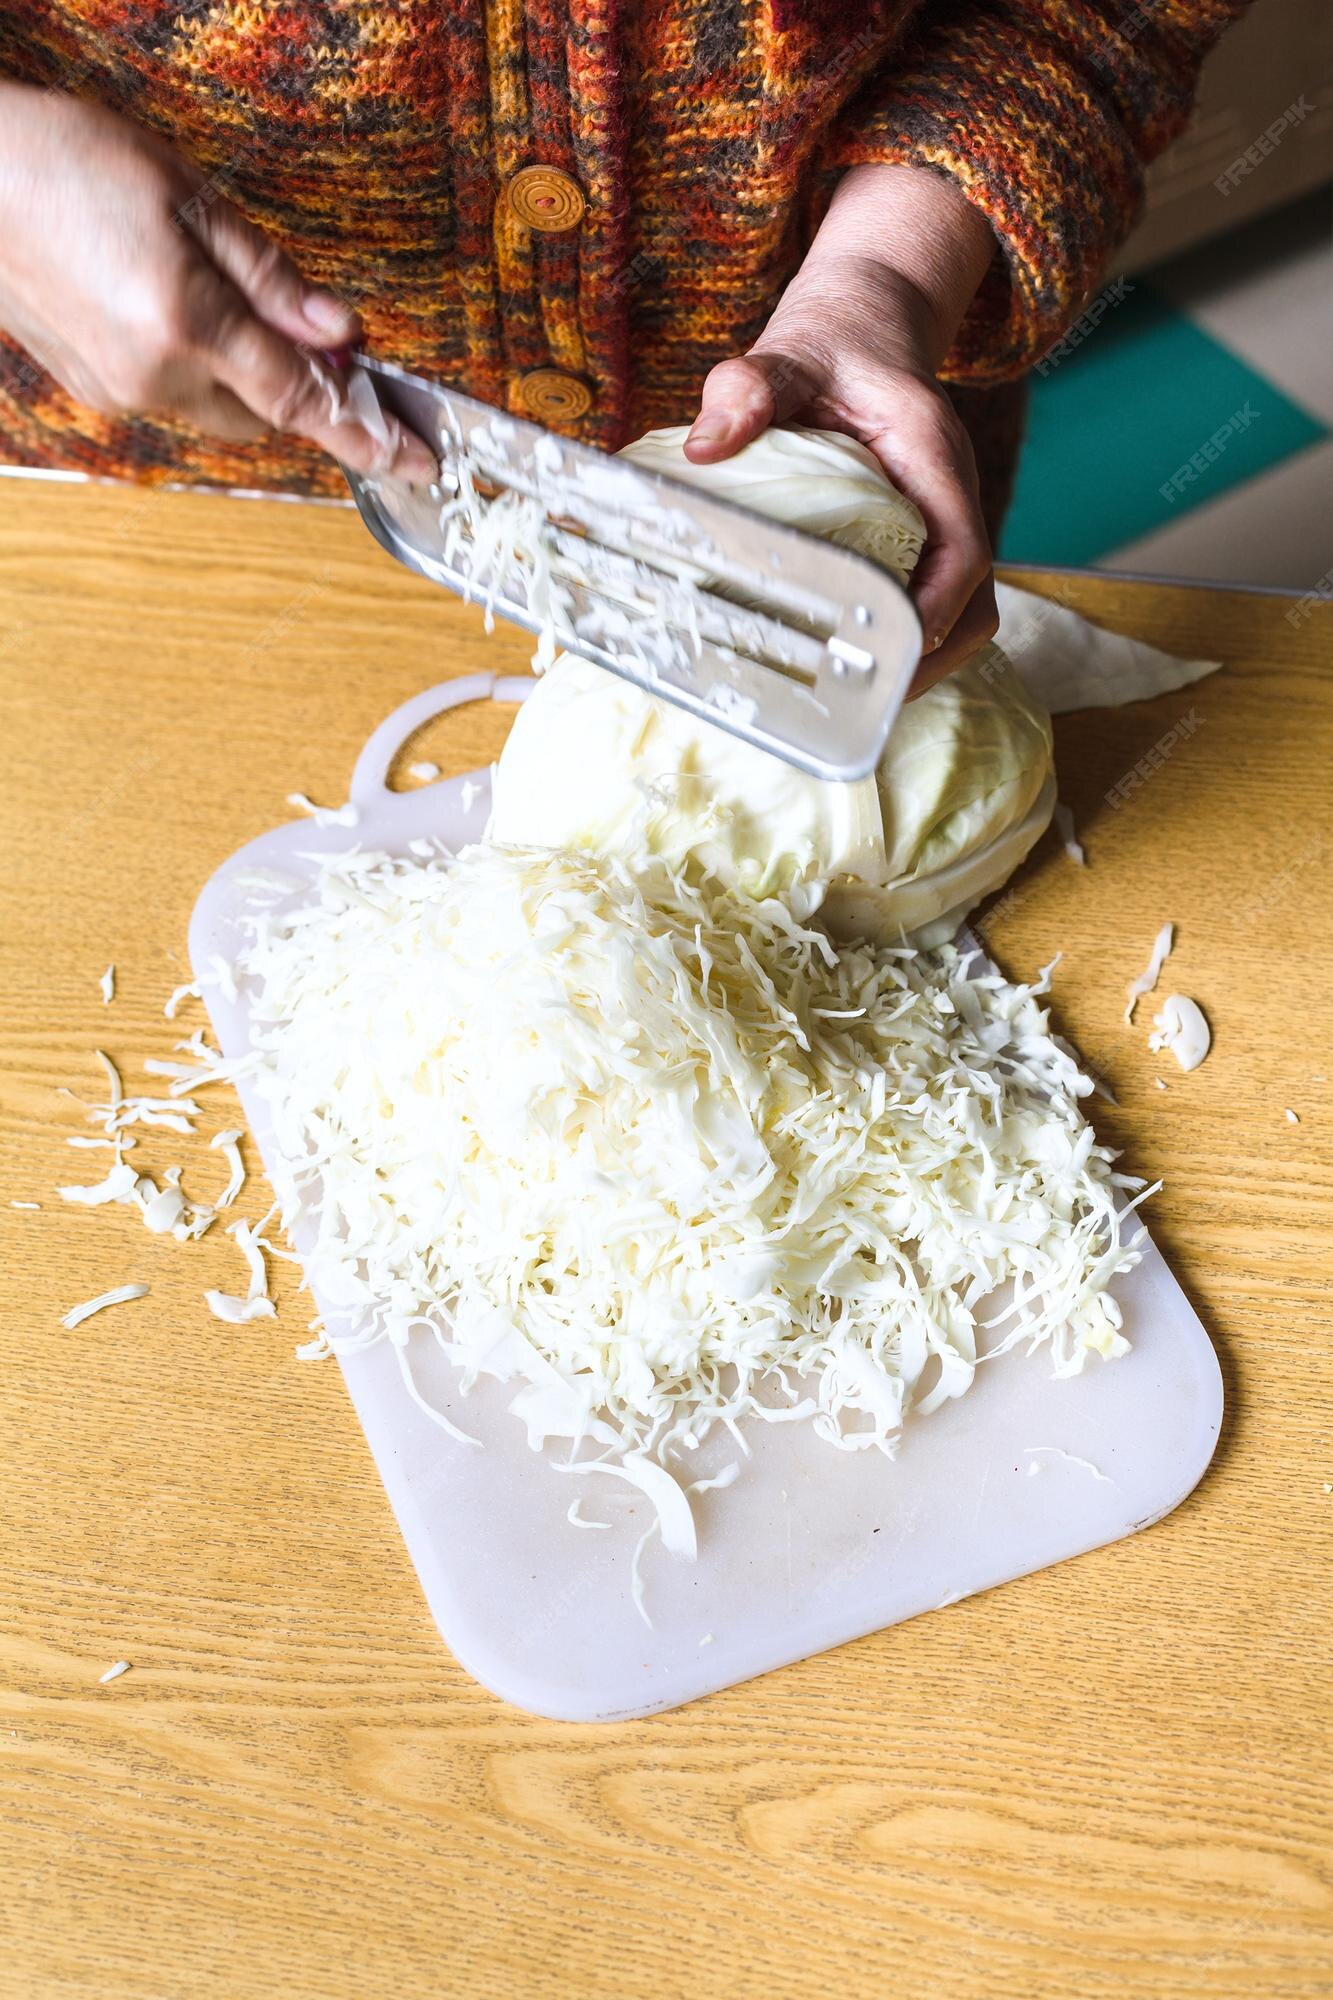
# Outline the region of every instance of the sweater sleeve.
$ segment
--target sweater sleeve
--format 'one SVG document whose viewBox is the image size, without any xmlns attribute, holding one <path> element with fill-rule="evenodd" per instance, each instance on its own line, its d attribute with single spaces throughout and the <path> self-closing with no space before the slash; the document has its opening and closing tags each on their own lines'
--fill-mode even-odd
<svg viewBox="0 0 1333 2000">
<path fill-rule="evenodd" d="M 1065 332 L 1093 297 L 1114 249 L 1124 240 L 1141 210 L 1144 167 L 1180 133 L 1187 122 L 1202 60 L 1225 27 L 1245 10 L 1248 0 L 927 0 L 892 62 L 862 85 L 834 129 L 824 163 L 836 170 L 870 162 L 923 166 L 949 175 L 991 224 L 1002 251 L 983 283 L 941 373 L 951 381 L 984 385 L 1023 373 Z"/>
</svg>

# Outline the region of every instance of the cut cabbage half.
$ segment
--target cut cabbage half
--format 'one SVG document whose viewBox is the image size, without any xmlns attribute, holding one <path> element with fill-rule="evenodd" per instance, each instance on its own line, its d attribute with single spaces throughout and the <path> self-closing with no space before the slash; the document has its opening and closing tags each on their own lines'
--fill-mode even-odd
<svg viewBox="0 0 1333 2000">
<path fill-rule="evenodd" d="M 687 482 L 770 519 L 825 538 L 867 556 L 905 584 L 919 557 L 925 540 L 925 523 L 916 506 L 891 485 L 870 450 L 841 433 L 795 427 L 768 430 L 727 461 L 698 466 L 684 458 L 687 425 L 654 430 L 624 448 L 620 455 L 643 468 Z"/>
<path fill-rule="evenodd" d="M 887 943 L 907 939 L 923 947 L 946 941 L 975 906 L 1008 879 L 1050 822 L 1056 799 L 1050 720 L 1027 693 L 1005 656 L 992 646 L 903 709 L 875 776 L 885 836 L 885 874 L 881 887 L 865 880 L 834 885 L 826 901 L 823 919 L 836 936 Z"/>
<path fill-rule="evenodd" d="M 501 845 L 551 848 L 614 857 L 633 870 L 661 860 L 688 877 L 757 899 L 781 893 L 803 918 L 823 903 L 828 922 L 839 936 L 924 943 L 944 939 L 980 899 L 1002 884 L 1048 824 L 1054 800 L 1050 723 L 998 649 L 991 648 L 903 709 L 874 778 L 847 785 L 817 780 L 572 655 L 558 658 L 521 709 L 495 773 L 490 837 Z M 684 427 L 651 433 L 625 449 L 626 458 L 866 554 L 905 583 L 921 551 L 925 524 L 863 446 L 836 433 L 794 429 L 768 432 L 726 462 L 700 466 L 683 458 Z"/>
<path fill-rule="evenodd" d="M 852 881 L 833 884 L 821 910 L 821 922 L 841 942 L 865 940 L 885 944 L 906 941 L 920 948 L 932 948 L 949 940 L 979 903 L 1009 878 L 1048 826 L 1055 801 L 1056 785 L 1053 774 L 1045 781 L 1027 814 L 977 849 L 961 853 L 953 862 L 926 874 L 908 873 L 881 886 Z"/>
<path fill-rule="evenodd" d="M 759 900 L 780 893 L 812 911 L 832 877 L 849 876 L 872 882 L 887 881 L 879 796 L 874 778 L 847 785 L 824 783 L 585 660 L 565 655 L 557 660 L 519 710 L 494 775 L 491 837 L 497 844 L 581 852 L 620 860 L 633 869 L 656 861 Z"/>
</svg>

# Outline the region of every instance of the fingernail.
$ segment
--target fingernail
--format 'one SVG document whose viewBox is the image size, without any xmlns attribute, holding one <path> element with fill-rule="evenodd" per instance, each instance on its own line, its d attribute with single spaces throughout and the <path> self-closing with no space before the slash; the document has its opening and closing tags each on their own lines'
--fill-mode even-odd
<svg viewBox="0 0 1333 2000">
<path fill-rule="evenodd" d="M 313 290 L 306 294 L 302 303 L 303 315 L 316 331 L 327 336 L 345 332 L 353 310 L 328 290 Z"/>
<path fill-rule="evenodd" d="M 709 444 L 722 441 L 728 434 L 730 426 L 726 420 L 715 416 L 699 416 L 686 439 L 687 444 Z"/>
</svg>

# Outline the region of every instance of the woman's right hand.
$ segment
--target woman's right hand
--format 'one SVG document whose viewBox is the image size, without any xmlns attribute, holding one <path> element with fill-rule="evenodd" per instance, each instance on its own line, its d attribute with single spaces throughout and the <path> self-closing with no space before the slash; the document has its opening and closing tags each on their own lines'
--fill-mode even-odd
<svg viewBox="0 0 1333 2000">
<path fill-rule="evenodd" d="M 334 376 L 318 352 L 353 345 L 360 334 L 356 312 L 331 293 L 306 284 L 288 258 L 162 140 L 104 107 L 38 88 L 0 80 L 0 324 L 79 402 L 109 415 L 170 414 L 209 434 L 235 441 L 253 440 L 270 430 L 295 432 L 363 473 L 429 481 L 437 470 L 427 446 L 389 417 L 380 436 L 334 402 Z"/>
</svg>

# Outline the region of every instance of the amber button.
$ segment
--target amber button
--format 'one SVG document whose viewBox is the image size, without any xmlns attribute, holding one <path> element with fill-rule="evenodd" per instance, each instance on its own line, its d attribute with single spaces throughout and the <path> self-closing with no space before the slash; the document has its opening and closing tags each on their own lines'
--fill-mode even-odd
<svg viewBox="0 0 1333 2000">
<path fill-rule="evenodd" d="M 518 382 L 518 394 L 524 410 L 537 421 L 547 425 L 577 421 L 590 411 L 593 399 L 591 390 L 579 377 L 554 368 L 541 368 L 528 372 Z"/>
<path fill-rule="evenodd" d="M 577 228 L 587 210 L 583 192 L 572 178 L 560 170 L 544 165 L 534 165 L 523 169 L 508 183 L 507 196 L 510 208 L 520 222 L 540 232 L 559 233 Z"/>
</svg>

